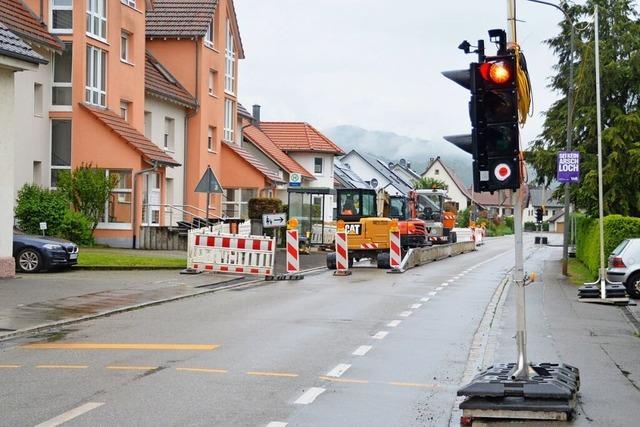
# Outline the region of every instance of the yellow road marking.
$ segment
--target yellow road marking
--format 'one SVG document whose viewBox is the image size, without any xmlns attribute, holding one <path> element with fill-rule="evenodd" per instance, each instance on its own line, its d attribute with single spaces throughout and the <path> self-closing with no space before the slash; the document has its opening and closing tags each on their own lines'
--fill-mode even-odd
<svg viewBox="0 0 640 427">
<path fill-rule="evenodd" d="M 21 346 L 22 348 L 35 349 L 45 349 L 90 350 L 114 349 L 119 350 L 180 350 L 215 350 L 220 345 L 210 344 L 155 344 L 133 343 L 34 343 Z"/>
<path fill-rule="evenodd" d="M 320 376 L 319 379 L 332 382 L 345 383 L 366 384 L 370 383 L 368 382 L 370 381 L 364 380 L 353 379 L 343 378 L 336 378 L 332 377 Z"/>
<path fill-rule="evenodd" d="M 0 365 L 0 369 L 8 369 L 19 368 L 23 366 L 21 365 L 11 365 L 7 364 L 9 365 Z"/>
<path fill-rule="evenodd" d="M 291 373 L 275 372 L 269 372 L 253 371 L 249 371 L 246 375 L 263 376 L 284 377 L 297 377 L 300 375 Z"/>
<path fill-rule="evenodd" d="M 113 370 L 146 370 L 144 371 L 158 369 L 158 367 L 156 366 L 107 366 L 106 369 Z"/>
<path fill-rule="evenodd" d="M 211 373 L 219 373 L 221 374 L 228 373 L 228 371 L 223 369 L 200 368 L 179 368 L 181 367 L 175 369 L 178 371 L 196 372 Z"/>
<path fill-rule="evenodd" d="M 404 387 L 409 387 L 428 388 L 437 388 L 437 385 L 433 384 L 410 383 L 403 382 L 389 382 L 388 384 L 395 386 Z"/>
<path fill-rule="evenodd" d="M 36 368 L 43 369 L 87 369 L 89 365 L 37 365 Z"/>
</svg>

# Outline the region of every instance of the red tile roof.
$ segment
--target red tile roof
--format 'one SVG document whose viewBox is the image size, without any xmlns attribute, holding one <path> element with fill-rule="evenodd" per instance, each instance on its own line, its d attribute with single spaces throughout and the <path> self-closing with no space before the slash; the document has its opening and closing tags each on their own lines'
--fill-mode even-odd
<svg viewBox="0 0 640 427">
<path fill-rule="evenodd" d="M 197 101 L 182 85 L 182 84 L 147 50 L 145 64 L 145 91 L 150 94 L 169 100 L 190 108 L 195 108 L 197 105 Z"/>
<path fill-rule="evenodd" d="M 474 203 L 478 204 L 484 207 L 496 206 L 511 207 L 513 206 L 511 198 L 512 193 L 511 190 L 498 190 L 492 194 L 485 192 L 479 193 L 473 192 L 473 199 Z"/>
<path fill-rule="evenodd" d="M 285 181 L 281 178 L 280 178 L 276 172 L 271 170 L 248 151 L 237 145 L 224 142 L 224 146 L 225 146 L 233 151 L 246 161 L 248 163 L 270 180 L 277 183 L 284 183 Z"/>
<path fill-rule="evenodd" d="M 167 37 L 171 38 L 184 37 L 195 37 L 204 36 L 213 17 L 218 1 L 219 0 L 155 0 L 153 3 L 153 8 L 146 11 L 146 37 Z"/>
<path fill-rule="evenodd" d="M 243 128 L 243 135 L 249 139 L 259 149 L 276 163 L 289 173 L 299 173 L 305 177 L 312 179 L 315 179 L 312 174 L 305 169 L 294 160 L 282 151 L 269 137 L 258 128 L 252 125 Z"/>
<path fill-rule="evenodd" d="M 64 47 L 60 39 L 49 33 L 47 27 L 34 12 L 29 9 L 21 0 L 0 0 L 0 21 L 10 30 L 15 34 L 30 41 L 44 45 L 57 51 L 61 51 Z"/>
<path fill-rule="evenodd" d="M 339 155 L 345 154 L 344 151 L 316 129 L 307 123 L 301 122 L 261 122 L 259 125 L 261 130 L 283 151 L 302 152 L 314 152 L 333 153 Z"/>
<path fill-rule="evenodd" d="M 173 166 L 180 166 L 180 164 L 167 154 L 155 144 L 134 128 L 120 116 L 109 110 L 94 107 L 84 104 L 80 104 L 89 112 L 129 144 L 142 155 L 145 160 L 150 163 L 156 162 L 162 165 Z"/>
</svg>

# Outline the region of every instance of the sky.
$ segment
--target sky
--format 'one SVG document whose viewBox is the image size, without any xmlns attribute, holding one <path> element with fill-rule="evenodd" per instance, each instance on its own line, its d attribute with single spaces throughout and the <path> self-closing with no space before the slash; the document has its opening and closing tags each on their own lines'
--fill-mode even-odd
<svg viewBox="0 0 640 427">
<path fill-rule="evenodd" d="M 261 119 L 275 121 L 307 121 L 320 130 L 340 125 L 352 125 L 371 130 L 382 130 L 421 139 L 436 140 L 445 135 L 470 133 L 468 110 L 469 92 L 440 75 L 441 71 L 465 68 L 478 57 L 473 54 L 466 55 L 456 47 L 465 39 L 475 46 L 478 39 L 485 39 L 488 55 L 496 51 L 488 39 L 488 29 L 507 27 L 507 0 L 453 0 L 445 1 L 423 0 L 234 0 L 246 57 L 239 65 L 239 100 L 250 111 L 253 104 L 261 104 Z M 544 112 L 559 95 L 547 88 L 556 58 L 543 41 L 559 33 L 558 23 L 564 18 L 561 12 L 549 6 L 517 0 L 518 40 L 527 59 L 533 87 L 534 113 L 522 130 L 523 142 L 528 143 L 541 132 Z"/>
</svg>

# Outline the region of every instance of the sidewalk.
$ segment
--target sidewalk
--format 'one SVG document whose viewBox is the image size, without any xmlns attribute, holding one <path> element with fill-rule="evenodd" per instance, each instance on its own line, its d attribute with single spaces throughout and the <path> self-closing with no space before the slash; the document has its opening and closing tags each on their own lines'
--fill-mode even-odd
<svg viewBox="0 0 640 427">
<path fill-rule="evenodd" d="M 535 363 L 546 362 L 563 362 L 580 368 L 581 386 L 575 420 L 570 423 L 577 426 L 590 425 L 611 426 L 636 425 L 640 416 L 640 340 L 635 327 L 628 319 L 628 308 L 603 305 L 581 303 L 577 301 L 577 286 L 570 284 L 561 273 L 561 247 L 544 247 L 526 263 L 526 270 L 542 272 L 541 280 L 526 287 L 527 335 L 528 342 L 527 351 L 528 360 Z M 511 285 L 501 316 L 497 323 L 497 341 L 493 362 L 516 362 L 515 327 L 515 287 Z"/>
</svg>

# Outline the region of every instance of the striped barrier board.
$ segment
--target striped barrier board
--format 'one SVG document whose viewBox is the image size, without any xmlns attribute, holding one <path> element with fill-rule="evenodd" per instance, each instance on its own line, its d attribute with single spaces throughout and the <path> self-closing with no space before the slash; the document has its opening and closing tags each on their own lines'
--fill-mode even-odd
<svg viewBox="0 0 640 427">
<path fill-rule="evenodd" d="M 351 272 L 348 271 L 349 263 L 348 256 L 347 233 L 344 231 L 337 231 L 335 235 L 336 263 L 336 270 L 335 275 L 347 275 Z"/>
<path fill-rule="evenodd" d="M 399 269 L 402 261 L 401 244 L 400 235 L 400 231 L 399 230 L 395 231 L 390 231 L 390 265 L 392 269 Z"/>
<path fill-rule="evenodd" d="M 286 248 L 287 252 L 286 257 L 287 269 L 287 273 L 299 273 L 300 268 L 299 261 L 299 236 L 297 228 L 292 230 L 286 230 Z"/>
<path fill-rule="evenodd" d="M 189 269 L 200 271 L 246 274 L 252 275 L 267 276 L 273 275 L 275 258 L 275 238 L 259 236 L 242 236 L 231 234 L 224 234 L 212 235 L 204 232 L 198 233 L 189 236 L 189 244 L 187 265 Z"/>
</svg>

